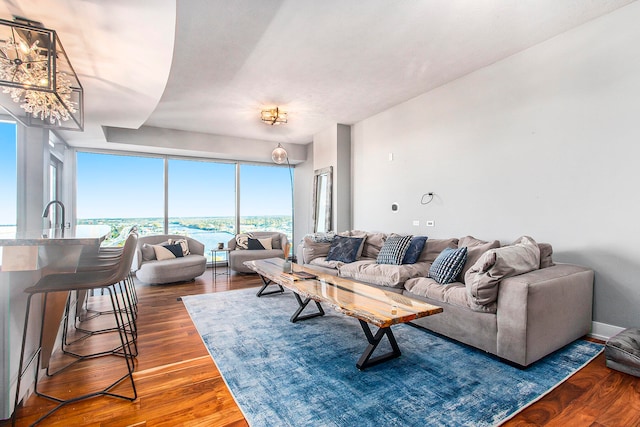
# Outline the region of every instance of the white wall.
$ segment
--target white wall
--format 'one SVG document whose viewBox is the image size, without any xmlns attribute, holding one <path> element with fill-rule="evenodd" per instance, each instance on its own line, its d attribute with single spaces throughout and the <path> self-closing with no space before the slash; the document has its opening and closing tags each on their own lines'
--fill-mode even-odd
<svg viewBox="0 0 640 427">
<path fill-rule="evenodd" d="M 351 131 L 349 126 L 342 124 L 335 124 L 313 136 L 313 161 L 315 170 L 333 167 L 332 202 L 332 230 L 337 231 L 352 229 L 351 166 Z M 313 232 L 313 227 L 307 232 Z"/>
<path fill-rule="evenodd" d="M 640 145 L 640 56 L 637 49 L 640 38 L 640 3 L 634 3 L 619 10 L 354 125 L 352 131 L 354 228 L 428 235 L 433 238 L 470 235 L 509 243 L 524 233 L 539 241 L 553 243 L 555 261 L 588 265 L 596 271 L 594 321 L 624 327 L 640 324 L 640 227 L 640 200 L 638 196 Z M 432 203 L 420 205 L 421 195 L 430 191 L 436 192 Z M 397 201 L 401 209 L 393 214 L 389 206 Z M 435 220 L 435 227 L 425 227 L 425 220 Z M 413 220 L 420 220 L 420 227 L 412 226 Z"/>
</svg>

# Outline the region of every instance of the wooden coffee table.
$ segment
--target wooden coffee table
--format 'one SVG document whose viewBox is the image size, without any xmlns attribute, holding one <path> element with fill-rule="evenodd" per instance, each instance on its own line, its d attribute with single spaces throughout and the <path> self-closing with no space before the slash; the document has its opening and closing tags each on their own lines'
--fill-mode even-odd
<svg viewBox="0 0 640 427">
<path fill-rule="evenodd" d="M 284 260 L 279 258 L 272 258 L 263 260 L 248 261 L 244 263 L 247 267 L 259 274 L 265 284 L 258 293 L 257 297 L 282 292 L 286 288 L 292 290 L 299 306 L 290 319 L 293 322 L 325 315 L 321 303 L 325 303 L 342 313 L 358 319 L 369 344 L 357 362 L 356 367 L 360 370 L 402 355 L 391 329 L 393 324 L 405 323 L 418 318 L 441 313 L 442 308 L 396 293 L 347 279 L 321 273 L 292 263 L 294 272 L 307 272 L 315 278 L 300 279 L 291 274 L 283 273 Z M 393 349 L 389 352 L 372 358 L 372 354 L 385 335 Z M 318 311 L 303 315 L 302 313 L 311 301 L 315 302 Z M 263 291 L 270 285 L 278 286 L 279 290 L 268 292 Z M 379 328 L 375 334 L 370 330 L 369 323 Z"/>
</svg>

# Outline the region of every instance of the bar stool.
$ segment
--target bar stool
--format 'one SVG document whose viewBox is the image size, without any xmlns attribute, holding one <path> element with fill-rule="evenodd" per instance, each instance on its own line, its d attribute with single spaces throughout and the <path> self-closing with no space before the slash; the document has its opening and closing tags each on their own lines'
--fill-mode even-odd
<svg viewBox="0 0 640 427">
<path fill-rule="evenodd" d="M 126 279 L 130 271 L 137 242 L 137 234 L 130 234 L 125 243 L 119 262 L 112 268 L 95 272 L 87 272 L 55 274 L 42 277 L 37 284 L 24 290 L 28 294 L 21 351 L 19 362 L 14 411 L 11 425 L 15 425 L 17 409 L 19 402 L 21 381 L 24 374 L 33 361 L 37 359 L 34 393 L 39 396 L 44 397 L 59 404 L 37 420 L 34 424 L 38 423 L 66 404 L 102 395 L 120 398 L 132 401 L 138 398 L 133 376 L 134 364 L 134 354 L 131 340 L 127 337 L 130 333 L 125 326 L 124 313 L 116 294 L 116 284 Z M 79 356 L 77 360 L 56 371 L 53 375 L 57 374 L 73 364 L 91 357 L 111 355 L 123 356 L 126 366 L 126 373 L 101 390 L 92 392 L 69 398 L 61 398 L 40 392 L 38 388 L 38 380 L 42 356 L 43 336 L 41 332 L 38 348 L 25 366 L 25 350 L 28 332 L 28 325 L 31 300 L 34 295 L 43 294 L 44 298 L 41 325 L 43 329 L 45 320 L 45 310 L 49 293 L 79 291 L 94 289 L 105 289 L 110 297 L 114 319 L 119 337 L 120 345 L 115 350 L 84 356 Z M 116 385 L 129 378 L 132 389 L 132 395 L 119 394 L 111 391 Z M 49 367 L 47 362 L 47 372 Z"/>
<path fill-rule="evenodd" d="M 77 290 L 75 299 L 76 303 L 75 317 L 70 312 L 73 297 L 70 293 L 65 310 L 65 322 L 66 326 L 63 330 L 62 342 L 64 351 L 70 345 L 91 335 L 113 332 L 116 326 L 96 330 L 81 325 L 102 315 L 111 315 L 113 310 L 103 310 L 93 309 L 89 307 L 90 292 L 86 290 Z M 129 271 L 125 278 L 117 284 L 116 295 L 124 313 L 127 318 L 125 326 L 134 339 L 136 345 L 137 333 L 137 328 L 136 324 L 138 299 L 131 271 Z M 123 253 L 123 248 L 114 248 L 108 247 L 99 249 L 98 253 L 82 254 L 77 272 L 92 272 L 97 273 L 112 269 L 117 266 Z M 69 319 L 74 318 L 73 326 L 76 331 L 81 333 L 80 337 L 69 343 L 68 339 Z M 129 234 L 137 234 L 137 227 L 133 226 Z M 89 316 L 83 316 L 83 310 L 93 313 Z M 137 356 L 137 345 L 135 353 Z"/>
</svg>

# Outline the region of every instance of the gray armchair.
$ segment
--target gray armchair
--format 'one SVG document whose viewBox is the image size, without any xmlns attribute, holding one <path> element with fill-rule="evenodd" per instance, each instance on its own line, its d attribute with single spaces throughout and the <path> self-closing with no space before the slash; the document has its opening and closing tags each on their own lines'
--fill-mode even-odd
<svg viewBox="0 0 640 427">
<path fill-rule="evenodd" d="M 146 283 L 155 284 L 163 284 L 176 282 L 189 281 L 203 274 L 206 268 L 206 258 L 204 255 L 204 245 L 200 242 L 189 237 L 178 235 L 154 235 L 139 237 L 132 269 L 135 271 L 137 278 Z M 186 239 L 188 244 L 190 254 L 183 257 L 164 260 L 157 260 L 153 250 L 150 245 L 156 245 L 167 241 L 169 239 Z"/>
<path fill-rule="evenodd" d="M 272 249 L 257 250 L 253 249 L 240 249 L 237 245 L 235 236 L 227 243 L 230 250 L 228 260 L 230 268 L 236 272 L 245 273 L 255 273 L 245 266 L 243 262 L 248 261 L 271 258 L 277 257 L 284 258 L 284 249 L 288 244 L 288 238 L 284 233 L 274 232 L 251 232 L 252 238 L 264 238 L 271 237 L 272 241 Z"/>
</svg>

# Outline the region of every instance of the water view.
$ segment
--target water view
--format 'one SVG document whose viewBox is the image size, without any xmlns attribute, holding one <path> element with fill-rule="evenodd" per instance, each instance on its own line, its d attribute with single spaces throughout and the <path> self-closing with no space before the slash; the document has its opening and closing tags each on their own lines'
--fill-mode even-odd
<svg viewBox="0 0 640 427">
<path fill-rule="evenodd" d="M 235 236 L 235 217 L 169 218 L 169 234 L 175 234 L 187 236 L 199 241 L 205 245 L 205 255 L 211 263 L 211 250 L 217 247 L 220 242 L 226 247 L 229 240 Z M 131 227 L 137 226 L 140 236 L 159 234 L 164 234 L 164 218 L 98 218 L 96 219 L 79 219 L 78 224 L 94 225 L 99 224 L 111 226 L 111 233 L 102 245 L 108 246 L 119 246 L 123 244 Z M 279 215 L 263 216 L 241 217 L 240 232 L 263 231 L 285 232 L 291 240 L 291 215 Z M 226 261 L 226 253 L 218 253 L 215 261 Z"/>
</svg>

